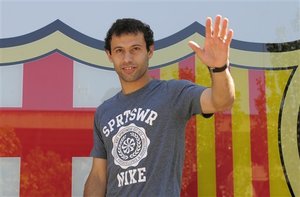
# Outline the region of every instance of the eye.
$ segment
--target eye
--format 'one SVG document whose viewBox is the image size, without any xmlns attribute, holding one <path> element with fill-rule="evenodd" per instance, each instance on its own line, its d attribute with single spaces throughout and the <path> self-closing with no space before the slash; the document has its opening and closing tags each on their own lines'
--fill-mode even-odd
<svg viewBox="0 0 300 197">
<path fill-rule="evenodd" d="M 123 50 L 120 48 L 118 48 L 114 50 L 114 53 L 119 54 L 121 54 Z"/>
<path fill-rule="evenodd" d="M 140 51 L 142 49 L 140 47 L 136 46 L 132 48 L 132 52 L 135 52 L 133 53 Z"/>
</svg>

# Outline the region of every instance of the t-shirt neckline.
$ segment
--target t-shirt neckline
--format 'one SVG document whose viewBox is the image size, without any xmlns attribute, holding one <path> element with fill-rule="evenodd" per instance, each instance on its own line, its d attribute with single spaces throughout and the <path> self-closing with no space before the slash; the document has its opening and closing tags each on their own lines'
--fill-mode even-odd
<svg viewBox="0 0 300 197">
<path fill-rule="evenodd" d="M 122 89 L 118 94 L 118 98 L 122 100 L 123 99 L 128 99 L 134 97 L 136 97 L 142 94 L 150 88 L 154 86 L 153 85 L 157 83 L 158 80 L 157 79 L 153 79 L 149 81 L 146 85 L 139 89 L 133 92 L 128 94 L 124 94 L 122 91 Z"/>
</svg>

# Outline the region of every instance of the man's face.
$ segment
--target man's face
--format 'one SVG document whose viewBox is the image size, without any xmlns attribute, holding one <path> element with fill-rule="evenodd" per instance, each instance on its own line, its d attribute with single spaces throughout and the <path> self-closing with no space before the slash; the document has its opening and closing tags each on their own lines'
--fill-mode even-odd
<svg viewBox="0 0 300 197">
<path fill-rule="evenodd" d="M 153 45 L 148 52 L 146 48 L 146 43 L 144 37 L 142 33 L 138 33 L 136 34 L 123 34 L 119 36 L 113 35 L 111 41 L 111 54 L 107 50 L 107 54 L 110 60 L 114 65 L 115 70 L 119 76 L 121 82 L 133 82 L 141 80 L 145 77 L 148 69 L 148 63 L 153 54 Z"/>
</svg>

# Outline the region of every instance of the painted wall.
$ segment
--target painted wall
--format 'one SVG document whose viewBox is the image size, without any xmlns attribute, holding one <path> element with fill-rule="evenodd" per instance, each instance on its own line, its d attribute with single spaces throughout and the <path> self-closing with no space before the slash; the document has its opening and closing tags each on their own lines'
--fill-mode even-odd
<svg viewBox="0 0 300 197">
<path fill-rule="evenodd" d="M 152 76 L 161 79 L 186 79 L 209 86 L 210 82 L 206 67 L 194 55 L 187 45 L 187 40 L 194 40 L 203 44 L 204 29 L 203 25 L 206 17 L 220 14 L 229 18 L 231 27 L 235 33 L 231 48 L 231 71 L 235 81 L 237 99 L 231 111 L 215 114 L 213 118 L 205 119 L 199 116 L 193 117 L 188 124 L 186 134 L 186 158 L 183 177 L 182 196 L 300 196 L 299 105 L 299 92 L 300 36 L 300 1 L 150 1 L 55 1 L 1 0 L 0 37 L 0 196 L 81 196 L 85 180 L 92 160 L 88 157 L 92 144 L 93 113 L 99 104 L 120 90 L 119 82 L 103 50 L 103 41 L 106 31 L 115 19 L 121 17 L 136 17 L 150 24 L 155 33 L 156 51 L 150 67 Z"/>
</svg>

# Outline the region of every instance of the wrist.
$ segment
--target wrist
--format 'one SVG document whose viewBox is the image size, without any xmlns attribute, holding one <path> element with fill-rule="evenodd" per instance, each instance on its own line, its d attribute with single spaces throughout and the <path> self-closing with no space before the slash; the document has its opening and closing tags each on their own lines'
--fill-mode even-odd
<svg viewBox="0 0 300 197">
<path fill-rule="evenodd" d="M 227 63 L 221 67 L 208 67 L 210 71 L 210 72 L 215 73 L 223 72 L 224 71 L 228 68 L 228 64 Z"/>
</svg>

